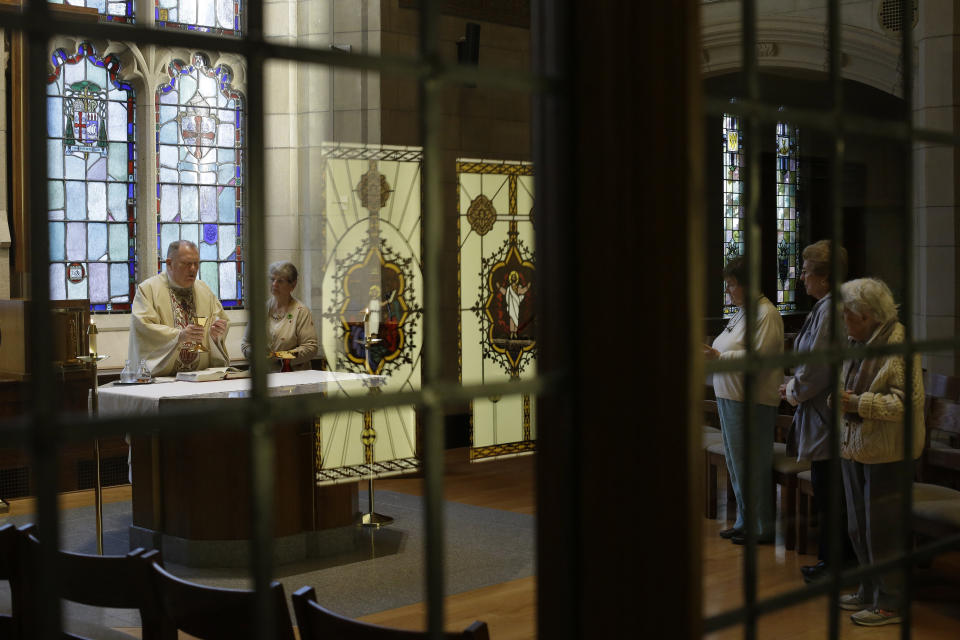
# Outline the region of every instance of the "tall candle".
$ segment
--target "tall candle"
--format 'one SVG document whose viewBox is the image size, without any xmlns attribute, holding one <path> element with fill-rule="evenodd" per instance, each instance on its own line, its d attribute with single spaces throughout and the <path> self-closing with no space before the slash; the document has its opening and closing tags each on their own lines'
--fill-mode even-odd
<svg viewBox="0 0 960 640">
<path fill-rule="evenodd" d="M 90 324 L 87 331 L 89 348 L 89 352 L 91 356 L 97 356 L 97 340 L 98 330 L 93 315 L 90 318 Z"/>
</svg>

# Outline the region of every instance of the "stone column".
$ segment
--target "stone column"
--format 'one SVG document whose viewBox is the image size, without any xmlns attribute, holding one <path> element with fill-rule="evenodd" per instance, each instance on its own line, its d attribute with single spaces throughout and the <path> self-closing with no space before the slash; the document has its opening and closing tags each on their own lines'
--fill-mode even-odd
<svg viewBox="0 0 960 640">
<path fill-rule="evenodd" d="M 913 198 L 915 229 L 914 247 L 915 257 L 914 336 L 920 339 L 950 338 L 956 335 L 960 321 L 960 298 L 957 294 L 960 271 L 957 249 L 960 232 L 960 218 L 957 214 L 957 185 L 960 178 L 960 148 L 921 141 L 914 146 L 915 179 Z M 917 56 L 915 78 L 914 122 L 919 127 L 957 133 L 956 125 L 960 112 L 960 82 L 957 77 L 960 51 L 960 11 L 955 3 L 948 0 L 931 0 L 922 4 L 918 24 L 914 32 Z M 933 372 L 954 375 L 960 370 L 957 354 L 940 352 L 924 356 L 924 367 Z"/>
</svg>

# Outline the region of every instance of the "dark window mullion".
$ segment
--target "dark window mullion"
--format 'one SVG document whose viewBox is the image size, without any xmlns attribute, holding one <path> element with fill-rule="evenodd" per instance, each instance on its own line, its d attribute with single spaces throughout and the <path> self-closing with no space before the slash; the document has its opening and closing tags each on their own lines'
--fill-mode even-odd
<svg viewBox="0 0 960 640">
<path fill-rule="evenodd" d="M 901 638 L 908 640 L 911 636 L 912 617 L 910 603 L 912 592 L 912 537 L 909 524 L 912 520 L 913 451 L 914 405 L 913 389 L 915 380 L 913 346 L 914 270 L 914 241 L 913 190 L 914 186 L 913 139 L 913 53 L 912 0 L 900 0 L 900 6 L 902 19 L 901 65 L 903 80 L 902 94 L 904 106 L 903 119 L 909 135 L 903 142 L 903 157 L 908 159 L 903 164 L 904 179 L 902 219 L 902 265 L 903 298 L 900 303 L 903 322 L 906 327 L 905 338 L 909 350 L 904 354 L 905 374 L 903 460 L 901 467 L 901 543 L 905 555 L 901 566 L 904 573 L 900 596 Z"/>
<path fill-rule="evenodd" d="M 244 223 L 248 248 L 245 270 L 248 284 L 245 288 L 249 296 L 248 315 L 253 353 L 266 353 L 266 287 L 265 258 L 266 252 L 264 130 L 264 83 L 263 2 L 254 1 L 248 4 L 246 15 L 247 27 L 242 38 L 242 52 L 247 62 L 246 91 L 247 208 Z M 251 381 L 251 410 L 248 423 L 251 466 L 251 570 L 256 597 L 255 617 L 257 637 L 270 638 L 276 613 L 268 590 L 272 578 L 274 467 L 274 448 L 273 429 L 269 417 L 266 383 L 266 360 L 258 359 L 253 362 L 253 375 Z"/>
<path fill-rule="evenodd" d="M 432 325 L 441 321 L 440 294 L 443 235 L 442 130 L 442 85 L 437 75 L 440 70 L 439 37 L 439 0 L 425 0 L 420 3 L 420 59 L 434 71 L 420 79 L 420 128 L 423 150 L 422 190 L 423 194 L 424 256 L 424 295 L 425 323 Z M 443 637 L 444 612 L 444 568 L 443 493 L 444 445 L 443 406 L 433 394 L 428 394 L 428 402 L 424 404 L 424 445 L 423 460 L 425 491 L 425 535 L 427 626 L 429 638 L 439 640 Z M 442 378 L 442 357 L 441 330 L 424 330 L 423 373 L 426 388 L 437 384 Z"/>
<path fill-rule="evenodd" d="M 845 136 L 842 117 L 844 108 L 843 79 L 841 74 L 842 52 L 840 0 L 830 0 L 828 8 L 829 69 L 834 130 L 831 163 L 832 176 L 829 185 L 828 199 L 832 225 L 830 235 L 833 245 L 830 255 L 831 299 L 831 316 L 832 324 L 831 345 L 837 349 L 842 348 L 846 334 L 841 314 L 840 291 L 839 254 L 836 248 L 842 246 L 843 236 L 843 208 L 840 185 L 842 185 L 845 143 Z M 837 640 L 840 636 L 840 576 L 842 569 L 841 555 L 843 546 L 842 537 L 847 531 L 846 523 L 840 523 L 843 485 L 839 448 L 839 428 L 834 428 L 829 431 L 829 445 L 832 453 L 829 463 L 829 488 L 826 526 L 829 532 L 827 558 L 832 577 L 828 597 L 828 627 L 830 640 Z M 831 382 L 834 397 L 840 397 L 842 360 L 838 359 L 831 364 Z M 842 418 L 842 407 L 835 401 L 832 411 L 833 424 L 840 425 Z"/>
<path fill-rule="evenodd" d="M 751 506 L 758 503 L 751 497 L 761 489 L 751 482 L 752 469 L 757 463 L 758 444 L 756 440 L 757 416 L 755 410 L 757 372 L 752 370 L 744 372 L 744 417 L 743 434 L 744 476 L 741 488 L 743 497 L 743 515 L 746 534 L 743 561 L 743 584 L 745 615 L 744 623 L 744 639 L 753 640 L 757 637 L 757 531 L 752 523 L 759 521 Z M 745 253 L 748 277 L 742 306 L 745 316 L 746 356 L 748 361 L 757 355 L 756 333 L 758 300 L 760 291 L 761 230 L 759 225 L 760 193 L 760 152 L 761 128 L 758 114 L 749 112 L 745 121 L 746 138 L 748 142 L 746 163 L 747 167 L 745 234 Z M 743 0 L 741 14 L 742 36 L 742 74 L 746 97 L 753 104 L 759 99 L 759 81 L 756 50 L 757 32 L 756 0 Z"/>
<path fill-rule="evenodd" d="M 41 533 L 38 566 L 32 569 L 38 596 L 31 604 L 40 639 L 57 638 L 61 632 L 61 614 L 56 585 L 55 559 L 60 539 L 57 490 L 59 445 L 57 411 L 49 400 L 51 391 L 56 383 L 53 372 L 51 342 L 41 338 L 50 334 L 51 324 L 49 292 L 49 246 L 46 175 L 24 170 L 22 174 L 26 181 L 24 189 L 29 195 L 30 273 L 30 307 L 29 320 L 33 337 L 29 346 L 31 368 L 30 395 L 32 452 L 34 457 L 34 470 L 37 483 L 38 523 Z M 47 58 L 48 38 L 45 28 L 49 10 L 46 2 L 31 2 L 25 12 L 28 28 L 25 32 L 26 114 L 35 114 L 29 119 L 28 156 L 32 165 L 47 168 L 46 119 L 47 79 L 45 65 L 32 63 Z"/>
</svg>

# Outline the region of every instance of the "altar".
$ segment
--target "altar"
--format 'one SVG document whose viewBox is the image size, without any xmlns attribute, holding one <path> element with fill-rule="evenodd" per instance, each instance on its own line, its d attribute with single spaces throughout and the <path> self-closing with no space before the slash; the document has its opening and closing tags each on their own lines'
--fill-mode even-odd
<svg viewBox="0 0 960 640">
<path fill-rule="evenodd" d="M 247 432 L 240 430 L 209 430 L 198 424 L 197 433 L 157 434 L 131 438 L 132 508 L 131 547 L 160 548 L 166 561 L 194 566 L 243 566 L 248 560 L 251 516 L 250 461 Z M 317 488 L 313 420 L 275 423 L 274 556 L 277 562 L 290 562 L 348 550 L 355 544 L 355 524 L 359 511 L 357 482 Z M 174 407 L 178 409 L 213 400 L 221 401 L 249 396 L 250 379 L 189 382 L 159 377 L 155 383 L 135 386 L 106 385 L 99 388 L 99 411 L 102 416 L 161 414 Z M 268 374 L 267 381 L 269 394 L 308 394 L 382 385 L 383 376 L 319 371 Z"/>
</svg>

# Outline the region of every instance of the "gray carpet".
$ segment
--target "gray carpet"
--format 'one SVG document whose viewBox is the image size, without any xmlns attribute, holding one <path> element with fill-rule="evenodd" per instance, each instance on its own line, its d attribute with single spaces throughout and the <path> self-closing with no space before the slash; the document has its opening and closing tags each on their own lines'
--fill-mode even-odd
<svg viewBox="0 0 960 640">
<path fill-rule="evenodd" d="M 321 602 L 334 611 L 353 618 L 422 601 L 424 597 L 422 498 L 388 491 L 376 491 L 376 512 L 395 517 L 395 523 L 378 531 L 363 531 L 360 547 L 349 553 L 276 567 L 276 578 L 283 583 L 287 596 L 303 585 L 313 585 Z M 526 515 L 449 502 L 445 504 L 446 593 L 454 594 L 532 575 L 534 570 L 534 517 Z M 140 623 L 136 611 L 95 609 L 71 604 L 64 610 L 68 630 L 106 640 L 129 637 L 109 631 L 109 627 L 138 627 Z M 94 515 L 92 506 L 62 511 L 62 544 L 67 550 L 95 553 Z M 127 527 L 131 524 L 130 502 L 104 505 L 104 545 L 106 554 L 124 554 L 128 549 Z M 227 587 L 248 587 L 250 583 L 246 570 L 204 569 L 170 566 L 173 573 L 196 582 Z M 0 611 L 10 611 L 9 587 L 0 582 Z M 32 521 L 32 516 L 0 517 L 0 525 L 10 521 L 19 525 Z M 360 492 L 360 505 L 366 506 L 366 492 Z"/>
</svg>

